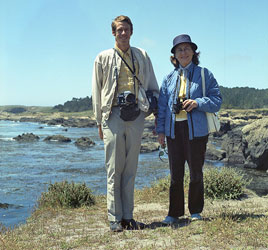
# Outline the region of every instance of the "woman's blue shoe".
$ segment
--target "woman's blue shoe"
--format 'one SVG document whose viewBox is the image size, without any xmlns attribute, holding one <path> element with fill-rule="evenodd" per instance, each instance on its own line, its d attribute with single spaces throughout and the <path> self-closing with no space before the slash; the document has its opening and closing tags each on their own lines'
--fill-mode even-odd
<svg viewBox="0 0 268 250">
<path fill-rule="evenodd" d="M 161 222 L 164 224 L 168 225 L 177 224 L 179 221 L 177 217 L 166 216 L 166 218 Z"/>
<path fill-rule="evenodd" d="M 202 218 L 200 214 L 198 213 L 194 213 L 196 214 L 191 214 L 191 221 L 201 220 Z"/>
</svg>

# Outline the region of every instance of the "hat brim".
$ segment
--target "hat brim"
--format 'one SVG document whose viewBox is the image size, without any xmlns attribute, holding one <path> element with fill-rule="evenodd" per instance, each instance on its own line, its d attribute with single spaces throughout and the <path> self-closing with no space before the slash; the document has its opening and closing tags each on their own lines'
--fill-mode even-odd
<svg viewBox="0 0 268 250">
<path fill-rule="evenodd" d="M 181 42 L 184 43 L 189 43 L 193 49 L 195 51 L 196 51 L 198 47 L 195 43 L 189 42 Z M 177 43 L 176 46 L 175 44 L 171 50 L 171 54 L 172 52 L 174 55 L 175 51 L 174 50 L 176 49 L 174 48 L 180 44 L 182 43 Z"/>
</svg>

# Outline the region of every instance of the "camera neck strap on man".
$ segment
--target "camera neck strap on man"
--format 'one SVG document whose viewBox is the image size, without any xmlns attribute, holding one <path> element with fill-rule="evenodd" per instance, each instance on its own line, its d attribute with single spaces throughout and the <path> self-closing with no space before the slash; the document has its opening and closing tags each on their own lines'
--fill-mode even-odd
<svg viewBox="0 0 268 250">
<path fill-rule="evenodd" d="M 131 52 L 131 56 L 133 68 L 133 70 L 126 61 L 121 55 L 118 51 L 118 49 L 117 51 L 114 47 L 114 49 L 118 55 L 122 60 L 128 68 L 133 75 L 133 77 L 136 77 L 135 73 L 136 71 L 134 62 L 134 58 L 132 50 L 130 50 Z"/>
<path fill-rule="evenodd" d="M 137 80 L 138 84 L 138 86 L 142 85 L 141 81 L 139 79 L 136 75 L 136 70 L 134 62 L 134 56 L 132 50 L 130 50 L 131 52 L 131 56 L 133 68 L 133 70 L 126 61 L 121 55 L 118 50 L 117 51 L 114 47 L 114 50 L 122 60 L 127 67 L 130 71 L 132 73 L 134 84 L 134 90 L 136 91 L 135 83 L 135 79 Z M 137 93 L 135 93 L 136 98 L 138 97 Z M 116 69 L 116 74 L 118 74 L 118 72 Z M 116 76 L 117 78 L 118 80 L 118 75 Z"/>
<path fill-rule="evenodd" d="M 121 98 L 123 99 L 121 103 L 121 99 L 119 102 L 120 112 L 120 118 L 125 121 L 133 121 L 138 117 L 140 113 L 140 108 L 139 110 L 138 105 L 137 94 L 135 93 L 134 95 L 132 94 L 125 96 L 125 91 L 122 97 L 120 93 L 118 97 L 119 99 Z M 134 91 L 136 92 L 135 79 L 135 71 L 136 71 L 134 63 L 134 58 L 131 50 L 131 54 L 134 72 L 128 64 L 116 49 L 114 49 L 115 53 L 117 53 L 122 60 L 128 68 L 132 74 L 133 75 Z M 118 89 L 118 80 L 119 76 L 116 61 L 116 57 L 114 53 L 115 65 L 116 82 L 117 82 L 116 88 Z M 131 99 L 129 102 L 127 99 L 132 96 L 130 95 L 134 96 L 135 100 L 134 99 L 132 103 Z"/>
</svg>

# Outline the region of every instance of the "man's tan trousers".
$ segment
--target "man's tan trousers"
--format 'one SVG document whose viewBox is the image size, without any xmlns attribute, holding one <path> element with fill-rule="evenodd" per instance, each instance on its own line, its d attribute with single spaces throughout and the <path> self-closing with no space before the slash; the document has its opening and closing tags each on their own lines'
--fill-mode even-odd
<svg viewBox="0 0 268 250">
<path fill-rule="evenodd" d="M 134 201 L 134 188 L 135 178 L 137 170 L 138 158 L 140 150 L 142 134 L 144 129 L 144 112 L 141 112 L 138 118 L 134 121 L 123 121 L 120 117 L 120 111 L 118 107 L 112 108 L 112 112 L 108 120 L 103 122 L 102 125 L 104 139 L 105 159 L 107 174 L 107 197 L 108 219 L 110 221 L 121 221 L 122 219 L 133 219 Z"/>
</svg>

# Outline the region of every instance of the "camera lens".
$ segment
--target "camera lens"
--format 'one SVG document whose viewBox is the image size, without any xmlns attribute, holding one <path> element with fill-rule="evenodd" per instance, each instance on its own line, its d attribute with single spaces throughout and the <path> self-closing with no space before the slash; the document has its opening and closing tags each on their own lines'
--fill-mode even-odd
<svg viewBox="0 0 268 250">
<path fill-rule="evenodd" d="M 129 103 L 135 103 L 135 95 L 131 93 L 130 93 L 126 95 L 125 98 L 126 102 Z"/>
</svg>

